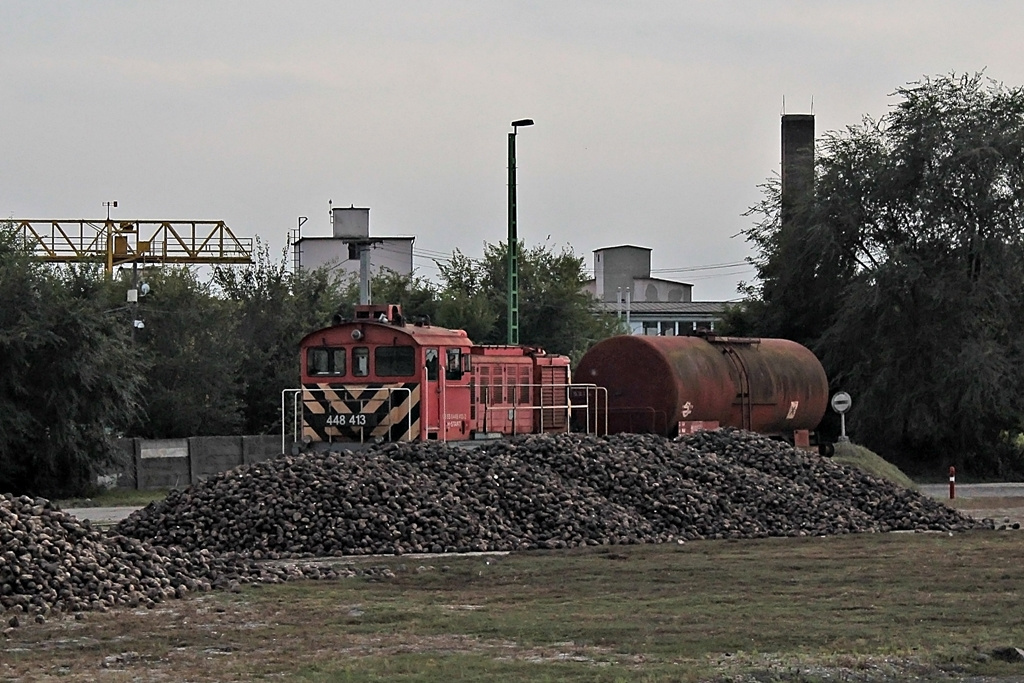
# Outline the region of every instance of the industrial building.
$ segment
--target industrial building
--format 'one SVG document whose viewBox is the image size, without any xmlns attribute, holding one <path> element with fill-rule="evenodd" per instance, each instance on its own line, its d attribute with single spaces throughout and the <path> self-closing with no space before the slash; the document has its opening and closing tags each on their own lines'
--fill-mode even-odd
<svg viewBox="0 0 1024 683">
<path fill-rule="evenodd" d="M 413 274 L 413 245 L 415 236 L 371 236 L 369 228 L 369 208 L 350 207 L 346 208 L 332 208 L 332 236 L 321 237 L 296 235 L 292 245 L 296 267 L 311 269 L 327 266 L 343 274 L 358 277 L 360 273 L 360 251 L 365 250 L 369 259 L 369 275 L 375 275 L 386 269 L 407 277 Z"/>
<path fill-rule="evenodd" d="M 714 330 L 717 321 L 721 320 L 728 302 L 693 302 L 691 284 L 651 276 L 651 249 L 632 245 L 621 245 L 594 250 L 594 278 L 584 285 L 584 289 L 598 300 L 597 309 L 618 315 L 627 324 L 632 334 L 655 335 L 684 335 L 700 329 Z"/>
</svg>

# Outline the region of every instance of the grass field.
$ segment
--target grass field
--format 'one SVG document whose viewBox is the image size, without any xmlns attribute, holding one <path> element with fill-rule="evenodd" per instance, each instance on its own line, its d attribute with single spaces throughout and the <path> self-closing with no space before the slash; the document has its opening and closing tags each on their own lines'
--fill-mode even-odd
<svg viewBox="0 0 1024 683">
<path fill-rule="evenodd" d="M 126 681 L 130 680 L 489 681 L 908 680 L 985 675 L 1007 680 L 1024 675 L 1024 664 L 1007 664 L 989 656 L 996 647 L 1024 645 L 1024 533 L 1008 531 L 959 534 L 888 534 L 819 538 L 700 542 L 681 545 L 604 547 L 562 552 L 530 552 L 507 555 L 374 558 L 363 562 L 390 567 L 393 578 L 303 582 L 200 595 L 154 608 L 86 614 L 82 620 L 62 617 L 9 630 L 0 642 L 0 678 Z"/>
</svg>

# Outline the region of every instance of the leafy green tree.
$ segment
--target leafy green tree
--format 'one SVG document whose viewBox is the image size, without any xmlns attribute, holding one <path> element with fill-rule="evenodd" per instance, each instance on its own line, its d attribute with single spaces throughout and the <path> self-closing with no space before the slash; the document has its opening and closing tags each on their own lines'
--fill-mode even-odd
<svg viewBox="0 0 1024 683">
<path fill-rule="evenodd" d="M 376 303 L 401 305 L 404 318 L 411 320 L 421 316 L 434 321 L 437 309 L 437 294 L 435 285 L 415 275 L 405 275 L 384 267 L 371 278 L 371 300 Z M 343 299 L 337 312 L 344 317 L 353 317 L 354 309 L 359 300 L 359 285 L 358 276 L 352 275 L 345 280 L 343 287 Z"/>
<path fill-rule="evenodd" d="M 240 434 L 243 426 L 243 374 L 248 363 L 238 332 L 238 322 L 229 303 L 213 295 L 209 284 L 201 281 L 193 268 L 167 266 L 150 270 L 143 275 L 150 291 L 141 301 L 137 314 L 146 327 L 135 330 L 134 339 L 148 362 L 143 400 L 145 412 L 133 427 L 131 435 L 147 438 L 177 438 Z M 129 283 L 123 280 L 119 291 L 122 301 Z"/>
<path fill-rule="evenodd" d="M 997 473 L 1020 464 L 1003 446 L 1024 424 L 1024 163 L 1024 90 L 1002 86 L 980 76 L 952 75 L 924 79 L 896 90 L 897 104 L 879 121 L 869 119 L 818 141 L 815 197 L 801 209 L 796 241 L 779 227 L 777 186 L 769 187 L 764 203 L 754 209 L 762 220 L 747 233 L 761 253 L 756 263 L 762 285 L 754 293 L 754 325 L 762 334 L 781 334 L 810 345 L 823 360 L 834 387 L 850 390 L 857 403 L 849 424 L 863 443 L 924 465 L 953 462 L 977 472 Z"/>
<path fill-rule="evenodd" d="M 447 261 L 436 261 L 441 275 L 441 285 L 438 292 L 437 323 L 445 327 L 465 330 L 470 338 L 478 343 L 504 343 L 504 313 L 507 307 L 503 300 L 499 302 L 496 292 L 485 290 L 485 282 L 490 282 L 484 263 L 472 260 L 456 249 Z"/>
<path fill-rule="evenodd" d="M 556 254 L 547 244 L 529 248 L 519 245 L 519 333 L 521 343 L 545 348 L 549 352 L 570 355 L 575 361 L 596 341 L 621 331 L 619 321 L 613 316 L 599 312 L 591 296 L 582 290 L 586 277 L 582 259 L 567 248 Z M 452 319 L 471 311 L 476 316 L 476 331 L 463 327 L 475 342 L 500 344 L 507 342 L 507 244 L 486 245 L 483 260 L 475 263 L 457 252 L 447 264 L 440 264 L 442 276 L 440 316 L 443 325 L 454 327 Z"/>
<path fill-rule="evenodd" d="M 254 264 L 243 267 L 218 267 L 214 269 L 213 285 L 227 303 L 227 311 L 236 322 L 234 330 L 239 358 L 243 361 L 234 376 L 239 389 L 243 413 L 241 428 L 248 434 L 272 434 L 281 427 L 281 395 L 283 390 L 298 387 L 300 373 L 298 346 L 303 336 L 316 329 L 328 325 L 344 298 L 342 283 L 327 267 L 313 270 L 301 269 L 292 274 L 286 267 L 287 259 L 283 256 L 279 262 L 271 261 L 267 247 L 257 244 Z"/>
<path fill-rule="evenodd" d="M 138 409 L 143 365 L 140 354 L 131 346 L 128 329 L 118 317 L 107 311 L 104 278 L 99 269 L 75 267 L 56 270 L 37 261 L 21 244 L 10 224 L 0 226 L 0 431 L 0 490 L 53 497 L 83 494 L 90 488 L 92 476 L 114 461 L 113 438 L 132 421 Z"/>
</svg>

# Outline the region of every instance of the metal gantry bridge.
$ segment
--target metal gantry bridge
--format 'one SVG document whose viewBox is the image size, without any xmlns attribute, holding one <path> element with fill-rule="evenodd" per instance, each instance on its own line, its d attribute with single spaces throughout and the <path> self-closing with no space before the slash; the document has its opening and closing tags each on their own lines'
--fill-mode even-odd
<svg viewBox="0 0 1024 683">
<path fill-rule="evenodd" d="M 109 278 L 115 267 L 127 264 L 252 264 L 253 238 L 238 238 L 223 221 L 111 220 L 68 219 L 64 220 L 40 219 L 10 219 L 23 241 L 24 246 L 43 261 L 56 263 L 103 262 Z"/>
</svg>

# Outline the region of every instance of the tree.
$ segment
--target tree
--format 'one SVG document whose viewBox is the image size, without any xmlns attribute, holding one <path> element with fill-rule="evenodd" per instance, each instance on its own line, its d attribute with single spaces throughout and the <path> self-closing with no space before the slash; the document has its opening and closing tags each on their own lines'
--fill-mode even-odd
<svg viewBox="0 0 1024 683">
<path fill-rule="evenodd" d="M 437 296 L 436 287 L 428 281 L 414 275 L 405 275 L 387 268 L 383 268 L 371 278 L 371 288 L 372 301 L 382 303 L 401 305 L 404 318 L 411 320 L 416 318 L 435 319 L 437 307 Z M 352 317 L 360 295 L 359 277 L 351 274 L 343 286 L 343 300 L 337 312 L 344 317 Z"/>
<path fill-rule="evenodd" d="M 809 345 L 822 359 L 834 387 L 850 390 L 858 406 L 849 416 L 855 435 L 868 446 L 913 459 L 920 465 L 951 462 L 990 472 L 1019 464 L 1006 456 L 1006 436 L 1019 433 L 1024 423 L 1024 192 L 1024 92 L 981 77 L 950 74 L 909 84 L 896 90 L 898 101 L 887 116 L 826 135 L 818 144 L 815 193 L 808 205 L 800 208 L 800 239 L 794 242 L 778 224 L 778 185 L 769 185 L 765 201 L 753 210 L 762 220 L 746 234 L 760 251 L 756 263 L 761 284 L 753 290 L 755 325 L 762 334 L 783 334 Z"/>
<path fill-rule="evenodd" d="M 582 289 L 586 279 L 582 259 L 567 248 L 556 254 L 548 245 L 527 248 L 519 246 L 519 330 L 521 343 L 544 348 L 550 352 L 568 355 L 577 361 L 594 342 L 622 331 L 616 317 L 598 311 L 593 298 Z M 439 263 L 443 279 L 438 317 L 445 326 L 460 327 L 453 322 L 471 323 L 477 329 L 471 330 L 469 324 L 462 326 L 475 342 L 501 344 L 507 342 L 507 244 L 486 245 L 483 261 L 473 262 L 457 251 L 446 264 Z"/>
<path fill-rule="evenodd" d="M 300 374 L 298 348 L 300 339 L 311 331 L 327 325 L 344 299 L 342 285 L 328 268 L 301 269 L 293 273 L 287 270 L 285 255 L 276 263 L 271 260 L 268 248 L 258 243 L 255 252 L 255 264 L 242 267 L 218 267 L 214 269 L 213 283 L 217 291 L 226 299 L 228 311 L 236 322 L 234 329 L 240 358 L 244 361 L 237 369 L 235 377 L 243 410 L 241 427 L 246 434 L 264 434 L 276 432 L 281 426 L 281 398 L 283 390 L 298 387 Z"/>
<path fill-rule="evenodd" d="M 484 264 L 469 258 L 456 249 L 447 261 L 437 261 L 442 283 L 439 289 L 437 323 L 446 327 L 465 330 L 470 338 L 479 343 L 502 343 L 506 341 L 503 315 L 506 307 L 503 300 L 498 304 L 499 293 L 485 289 L 485 282 L 489 280 Z"/>
<path fill-rule="evenodd" d="M 139 406 L 142 358 L 130 343 L 129 328 L 107 309 L 103 274 L 97 268 L 77 267 L 55 270 L 36 260 L 21 244 L 10 224 L 0 227 L 0 416 L 0 491 L 56 497 L 85 493 L 93 476 L 114 460 L 113 438 L 134 418 Z"/>
<path fill-rule="evenodd" d="M 202 282 L 191 267 L 166 266 L 149 270 L 144 276 L 151 290 L 139 306 L 138 313 L 146 327 L 135 331 L 134 341 L 150 364 L 145 374 L 143 398 L 144 412 L 132 427 L 131 435 L 146 438 L 175 438 L 237 434 L 242 432 L 244 412 L 243 400 L 244 374 L 250 366 L 238 329 L 239 323 L 230 304 L 212 294 L 209 283 Z M 122 302 L 128 282 L 123 280 L 116 294 Z"/>
</svg>

